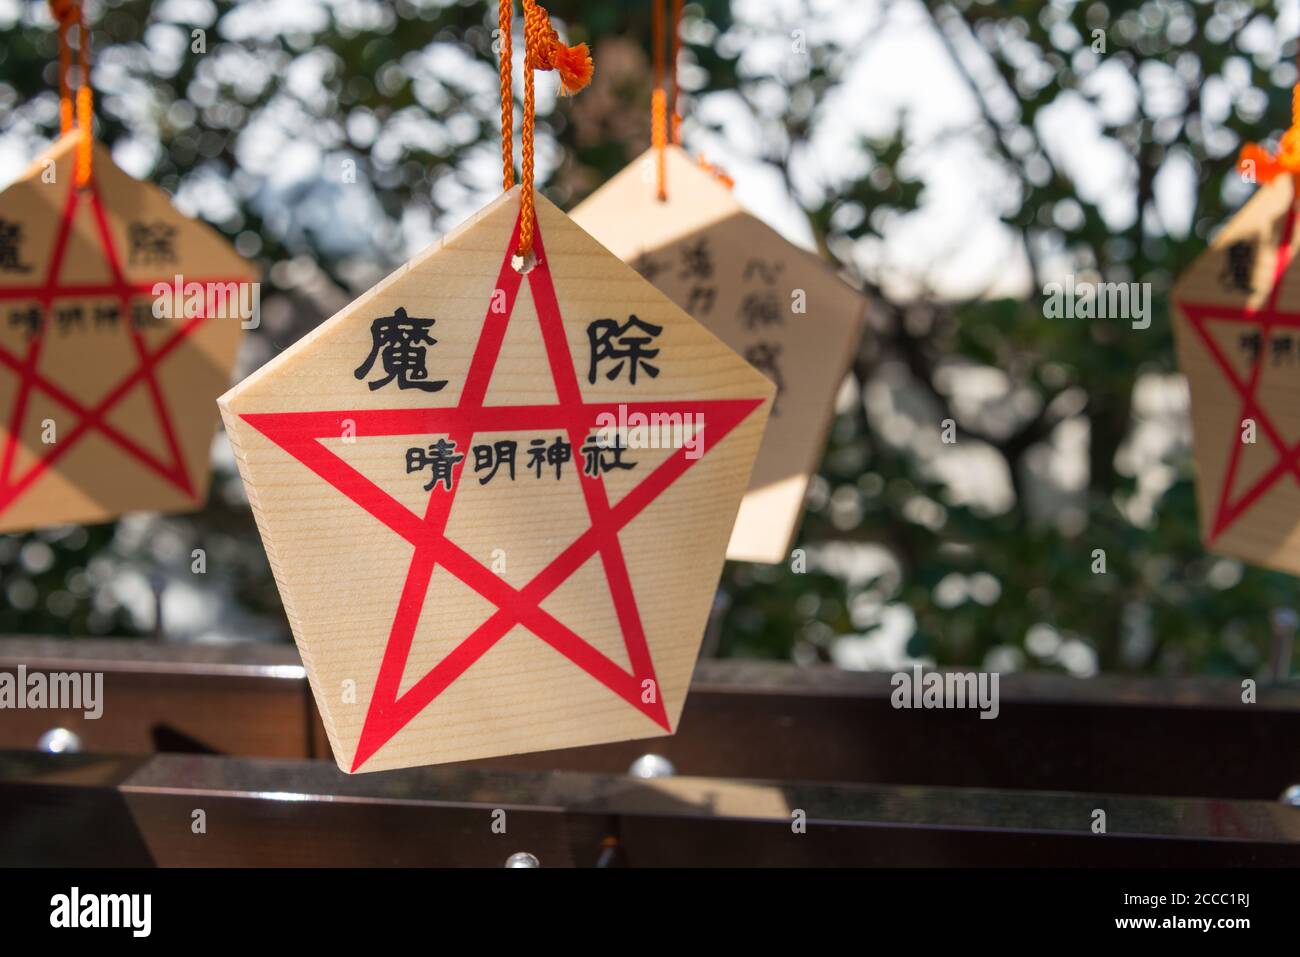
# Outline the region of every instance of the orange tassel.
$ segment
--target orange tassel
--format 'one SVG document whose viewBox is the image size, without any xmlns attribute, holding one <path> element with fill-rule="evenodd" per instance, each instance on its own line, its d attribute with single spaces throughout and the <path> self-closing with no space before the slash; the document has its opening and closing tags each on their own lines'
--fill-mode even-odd
<svg viewBox="0 0 1300 957">
<path fill-rule="evenodd" d="M 1264 185 L 1283 174 L 1300 175 L 1300 83 L 1293 88 L 1293 117 L 1291 126 L 1282 136 L 1277 153 L 1271 153 L 1259 143 L 1248 143 L 1241 149 L 1237 164 L 1238 173 L 1247 177 L 1253 172 L 1253 181 Z"/>
<path fill-rule="evenodd" d="M 586 42 L 572 47 L 557 42 L 554 53 L 553 60 L 556 69 L 559 73 L 561 84 L 560 91 L 562 95 L 571 95 L 586 87 L 591 81 L 594 69 L 593 62 Z"/>
<path fill-rule="evenodd" d="M 521 129 L 522 161 L 518 255 L 525 262 L 531 252 L 535 225 L 534 192 L 534 146 L 535 112 L 534 70 L 555 70 L 560 73 L 561 94 L 574 94 L 590 82 L 593 71 L 592 59 L 585 43 L 570 47 L 561 42 L 545 10 L 537 5 L 536 0 L 523 0 L 525 43 L 525 79 L 523 124 Z M 508 75 L 502 56 L 503 142 L 510 136 L 507 105 Z M 507 20 L 504 11 L 500 16 L 504 31 Z M 503 148 L 507 164 L 509 159 Z"/>
<path fill-rule="evenodd" d="M 527 63 L 531 69 L 547 71 L 556 70 L 560 76 L 560 95 L 571 95 L 589 85 L 593 74 L 593 63 L 587 44 L 581 43 L 571 47 L 564 44 L 551 24 L 546 10 L 530 0 L 526 0 L 524 5 Z"/>
</svg>

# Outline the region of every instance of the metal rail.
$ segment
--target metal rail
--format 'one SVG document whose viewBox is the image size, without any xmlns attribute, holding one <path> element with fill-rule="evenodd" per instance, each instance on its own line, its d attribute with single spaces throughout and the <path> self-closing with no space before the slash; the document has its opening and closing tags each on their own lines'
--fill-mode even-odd
<svg viewBox="0 0 1300 957">
<path fill-rule="evenodd" d="M 1238 679 L 1102 677 L 1084 680 L 1044 673 L 1005 674 L 1001 677 L 999 717 L 982 721 L 976 712 L 896 710 L 890 705 L 890 675 L 752 662 L 702 661 L 675 736 L 473 762 L 460 767 L 624 773 L 635 759 L 648 751 L 664 755 L 685 775 L 958 788 L 1042 790 L 1272 801 L 1300 778 L 1300 686 L 1260 684 L 1257 703 L 1244 704 Z M 106 704 L 103 717 L 93 722 L 74 712 L 0 711 L 0 747 L 29 748 L 51 727 L 63 725 L 79 735 L 86 750 L 113 754 L 216 753 L 240 757 L 327 758 L 330 751 L 293 646 L 185 646 L 142 641 L 0 639 L 0 670 L 103 671 Z"/>
<path fill-rule="evenodd" d="M 1274 802 L 1228 801 L 677 777 L 653 780 L 575 772 L 436 767 L 348 777 L 329 763 L 167 754 L 136 757 L 0 752 L 0 864 L 230 866 L 500 866 L 513 852 L 531 852 L 545 866 L 804 865 L 1047 865 L 1067 860 L 1078 866 L 1294 865 L 1300 861 L 1300 811 Z M 1106 833 L 1093 833 L 1098 808 L 1106 813 Z M 807 822 L 802 832 L 795 825 L 799 811 Z"/>
</svg>

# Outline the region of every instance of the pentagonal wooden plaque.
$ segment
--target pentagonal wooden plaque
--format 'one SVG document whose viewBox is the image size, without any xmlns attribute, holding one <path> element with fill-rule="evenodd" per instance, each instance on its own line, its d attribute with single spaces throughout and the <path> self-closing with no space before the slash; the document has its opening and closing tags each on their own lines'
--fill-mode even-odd
<svg viewBox="0 0 1300 957">
<path fill-rule="evenodd" d="M 1179 364 L 1189 383 L 1198 505 L 1203 539 L 1211 550 L 1284 571 L 1300 574 L 1300 278 L 1294 265 L 1296 211 L 1292 179 L 1285 175 L 1260 188 L 1254 197 L 1227 223 L 1176 284 L 1171 302 Z"/>
<path fill-rule="evenodd" d="M 675 729 L 721 570 L 725 545 L 757 451 L 773 386 L 539 195 L 537 265 L 523 277 L 512 267 L 520 195 L 516 187 L 229 392 L 219 402 L 248 493 L 337 761 L 344 771 L 368 771 L 651 736 Z"/>
<path fill-rule="evenodd" d="M 157 186 L 132 179 L 115 166 L 108 151 L 95 145 L 92 186 L 76 189 L 73 165 L 77 134 L 61 137 L 0 198 L 0 532 L 64 523 L 104 521 L 134 509 L 170 512 L 199 508 L 207 496 L 211 444 L 216 425 L 213 401 L 228 384 L 243 328 L 256 322 L 256 272 L 213 229 L 180 213 Z"/>
<path fill-rule="evenodd" d="M 656 198 L 654 150 L 632 163 L 572 211 L 574 221 L 639 272 L 775 383 L 778 390 L 766 435 L 727 550 L 727 558 L 773 563 L 786 561 L 803 512 L 806 490 L 821 461 L 836 395 L 854 355 L 865 316 L 865 300 L 815 256 L 796 247 L 742 208 L 729 189 L 675 146 L 666 149 L 667 201 Z"/>
</svg>

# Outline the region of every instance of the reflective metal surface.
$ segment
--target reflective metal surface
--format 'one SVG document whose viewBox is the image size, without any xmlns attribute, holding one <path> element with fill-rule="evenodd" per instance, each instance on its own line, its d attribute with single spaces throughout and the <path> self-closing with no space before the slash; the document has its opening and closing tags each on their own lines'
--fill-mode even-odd
<svg viewBox="0 0 1300 957">
<path fill-rule="evenodd" d="M 559 866 L 596 864 L 615 833 L 620 859 L 630 864 L 1046 864 L 1067 857 L 1081 865 L 1300 864 L 1300 813 L 1275 801 L 1237 801 L 678 777 L 645 780 L 598 774 L 436 767 L 348 776 L 329 763 L 164 755 L 138 760 L 0 751 L 0 863 L 30 863 L 38 852 L 43 863 L 76 863 L 107 837 L 145 849 L 151 862 L 176 865 L 443 864 L 502 866 L 501 836 L 492 829 L 496 809 L 507 809 L 511 841 L 539 859 Z M 188 825 L 195 808 L 204 809 L 210 828 L 199 837 Z M 1106 834 L 1092 833 L 1096 810 L 1105 810 Z M 60 835 L 54 844 L 37 836 Z"/>
</svg>

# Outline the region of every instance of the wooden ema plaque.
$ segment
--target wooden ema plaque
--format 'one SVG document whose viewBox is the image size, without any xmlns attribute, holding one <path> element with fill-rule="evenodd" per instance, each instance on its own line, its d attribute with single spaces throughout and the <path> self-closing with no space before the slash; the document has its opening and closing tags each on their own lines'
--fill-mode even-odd
<svg viewBox="0 0 1300 957">
<path fill-rule="evenodd" d="M 1241 211 L 1228 222 L 1175 285 L 1171 302 L 1179 364 L 1189 383 L 1198 505 L 1203 539 L 1210 550 L 1279 570 L 1300 574 L 1300 279 L 1294 266 L 1296 208 L 1291 176 L 1282 176 L 1261 187 Z"/>
<path fill-rule="evenodd" d="M 222 397 L 220 405 L 284 604 L 340 769 L 370 771 L 661 735 L 676 727 L 721 570 L 725 545 L 760 442 L 773 389 L 756 371 L 538 195 L 537 265 L 523 277 L 510 262 L 518 240 L 519 190 L 517 186 Z"/>
<path fill-rule="evenodd" d="M 254 301 L 256 272 L 209 227 L 179 213 L 159 187 L 130 178 L 114 165 L 108 151 L 95 145 L 92 185 L 76 189 L 73 165 L 78 133 L 62 137 L 0 196 L 0 437 L 0 532 L 59 524 L 101 522 L 132 510 L 175 512 L 201 507 L 207 495 L 210 450 L 216 425 L 215 398 L 228 386 L 243 326 L 237 303 Z M 217 302 L 221 316 L 209 312 L 206 294 L 195 299 L 193 309 L 172 293 L 157 310 L 156 283 L 175 291 L 177 278 L 235 299 Z"/>
<path fill-rule="evenodd" d="M 666 152 L 667 202 L 657 199 L 653 148 L 573 209 L 573 219 L 774 382 L 778 390 L 766 435 L 727 550 L 728 559 L 774 563 L 786 562 L 802 516 L 807 488 L 820 463 L 838 391 L 856 350 L 865 316 L 865 300 L 817 257 L 796 247 L 742 208 L 727 187 L 673 145 Z"/>
</svg>

